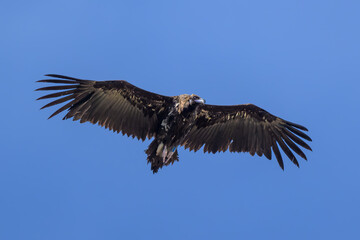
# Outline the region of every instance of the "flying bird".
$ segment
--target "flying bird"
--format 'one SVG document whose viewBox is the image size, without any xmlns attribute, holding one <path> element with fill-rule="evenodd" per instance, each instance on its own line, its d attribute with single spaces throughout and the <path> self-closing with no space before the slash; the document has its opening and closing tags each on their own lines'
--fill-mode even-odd
<svg viewBox="0 0 360 240">
<path fill-rule="evenodd" d="M 252 104 L 248 104 L 225 106 L 211 105 L 205 104 L 205 100 L 194 94 L 184 94 L 171 97 L 157 94 L 139 88 L 124 80 L 108 81 L 101 81 L 85 80 L 61 75 L 49 74 L 50 79 L 38 80 L 46 83 L 61 84 L 39 88 L 35 90 L 58 91 L 44 96 L 37 99 L 59 98 L 42 107 L 41 109 L 67 102 L 52 114 L 49 119 L 67 109 L 67 112 L 63 119 L 80 120 L 80 123 L 89 122 L 103 126 L 108 129 L 142 140 L 154 138 L 146 151 L 148 164 L 151 163 L 151 170 L 155 173 L 161 168 L 179 160 L 177 148 L 181 146 L 195 152 L 202 148 L 204 152 L 214 153 L 223 151 L 238 152 L 249 152 L 252 156 L 256 154 L 271 159 L 273 151 L 280 168 L 285 169 L 279 147 L 295 165 L 300 166 L 293 152 L 306 160 L 306 156 L 298 146 L 311 150 L 310 146 L 302 139 L 311 141 L 310 137 L 304 133 L 307 129 L 303 126 L 282 119 Z"/>
</svg>

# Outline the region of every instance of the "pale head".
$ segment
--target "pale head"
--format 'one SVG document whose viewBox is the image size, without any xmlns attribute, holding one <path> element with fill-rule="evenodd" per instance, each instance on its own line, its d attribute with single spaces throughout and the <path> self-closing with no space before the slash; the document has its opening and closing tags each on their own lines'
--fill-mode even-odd
<svg viewBox="0 0 360 240">
<path fill-rule="evenodd" d="M 205 100 L 201 98 L 197 95 L 193 94 L 189 95 L 190 94 L 183 94 L 176 97 L 177 102 L 176 105 L 176 107 L 178 112 L 182 112 L 185 109 L 191 106 L 197 105 L 201 105 L 205 104 Z"/>
</svg>

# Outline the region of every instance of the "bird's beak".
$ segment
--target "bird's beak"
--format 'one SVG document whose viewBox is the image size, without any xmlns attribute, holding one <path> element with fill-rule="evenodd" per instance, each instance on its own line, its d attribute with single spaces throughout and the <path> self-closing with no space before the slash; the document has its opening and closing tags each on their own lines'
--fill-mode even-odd
<svg viewBox="0 0 360 240">
<path fill-rule="evenodd" d="M 197 103 L 205 104 L 205 100 L 201 98 L 193 101 Z"/>
</svg>

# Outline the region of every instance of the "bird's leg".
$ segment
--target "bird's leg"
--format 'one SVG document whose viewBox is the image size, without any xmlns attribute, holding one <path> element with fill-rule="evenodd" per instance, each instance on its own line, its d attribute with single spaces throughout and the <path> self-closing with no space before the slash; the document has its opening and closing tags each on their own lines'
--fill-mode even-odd
<svg viewBox="0 0 360 240">
<path fill-rule="evenodd" d="M 175 152 L 176 148 L 177 147 L 173 147 L 171 150 L 171 152 L 168 152 L 170 153 L 166 155 L 166 160 L 164 157 L 163 160 L 164 164 L 167 164 L 170 160 Z"/>
<path fill-rule="evenodd" d="M 164 148 L 164 144 L 161 142 L 158 146 L 156 152 L 156 156 L 162 156 L 163 148 Z"/>
<path fill-rule="evenodd" d="M 162 155 L 163 163 L 167 162 L 166 161 L 167 154 L 168 150 L 167 152 L 167 146 L 165 145 L 163 149 Z"/>
</svg>

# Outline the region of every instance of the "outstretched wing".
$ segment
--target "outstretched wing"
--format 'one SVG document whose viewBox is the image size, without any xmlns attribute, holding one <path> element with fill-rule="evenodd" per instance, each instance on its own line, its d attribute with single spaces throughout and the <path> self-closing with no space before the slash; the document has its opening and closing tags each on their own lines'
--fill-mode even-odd
<svg viewBox="0 0 360 240">
<path fill-rule="evenodd" d="M 166 110 L 166 106 L 172 102 L 172 97 L 163 96 L 143 90 L 123 80 L 117 81 L 96 81 L 84 80 L 60 75 L 51 74 L 45 75 L 56 79 L 45 79 L 37 82 L 42 82 L 60 84 L 66 84 L 40 88 L 36 90 L 56 90 L 57 92 L 43 96 L 37 99 L 60 98 L 43 106 L 42 109 L 69 101 L 50 116 L 50 118 L 65 110 L 69 110 L 63 119 L 73 118 L 73 120 L 80 120 L 81 123 L 88 121 L 94 124 L 96 123 L 109 129 L 115 131 L 144 140 L 155 136 L 159 116 Z"/>
<path fill-rule="evenodd" d="M 291 150 L 292 150 L 306 160 L 306 156 L 298 146 L 299 145 L 311 151 L 311 149 L 301 138 L 311 141 L 311 138 L 301 131 L 308 131 L 305 127 L 279 118 L 256 106 L 251 104 L 244 105 L 224 106 L 207 105 L 201 106 L 195 120 L 195 126 L 185 138 L 182 144 L 185 148 L 196 151 L 204 145 L 204 152 L 212 152 L 225 151 L 229 149 L 230 152 L 249 152 L 252 156 L 256 153 L 260 156 L 264 155 L 270 160 L 273 151 L 281 168 L 284 169 L 283 161 L 278 146 L 279 145 L 284 152 L 295 165 L 299 166 L 298 162 Z"/>
</svg>

